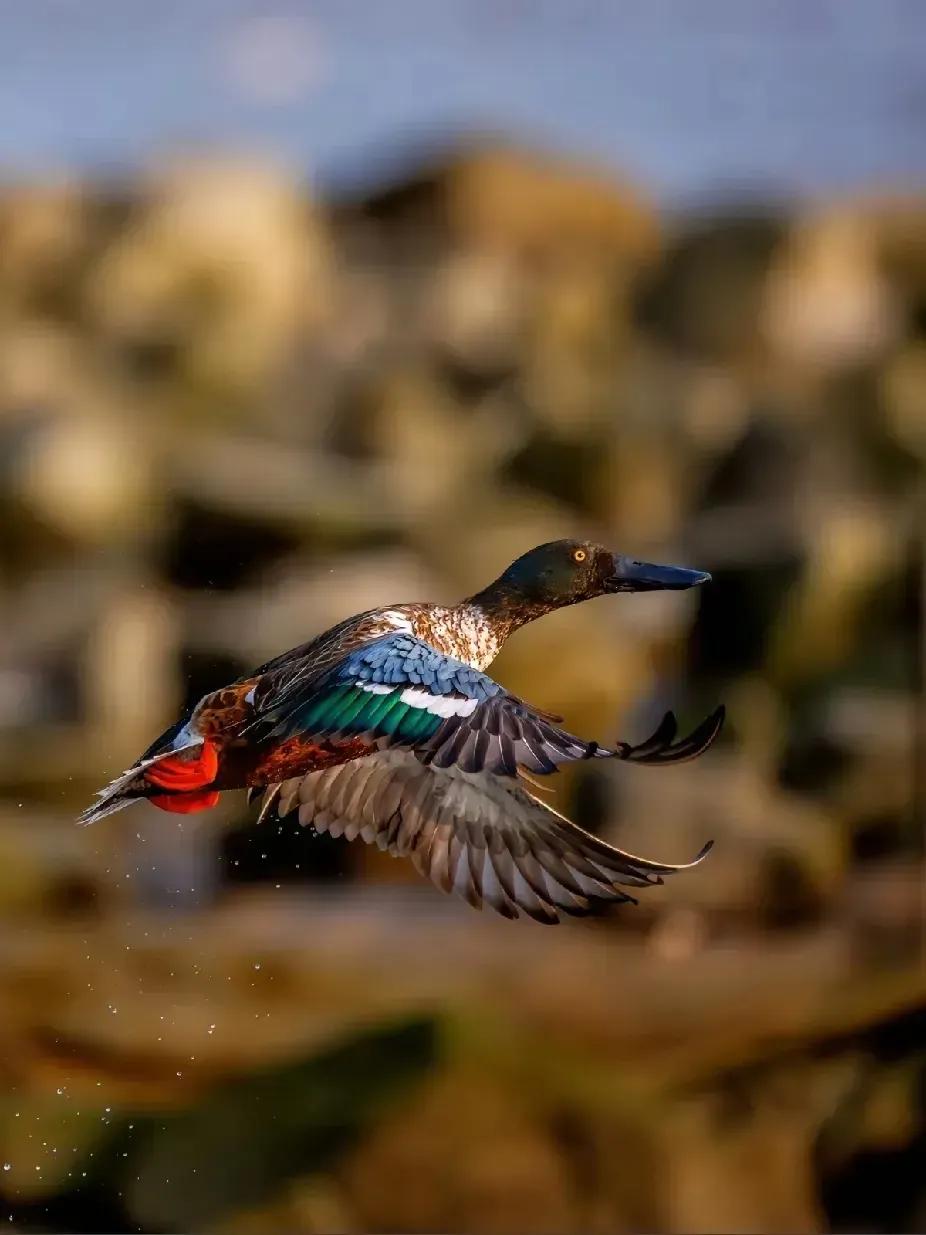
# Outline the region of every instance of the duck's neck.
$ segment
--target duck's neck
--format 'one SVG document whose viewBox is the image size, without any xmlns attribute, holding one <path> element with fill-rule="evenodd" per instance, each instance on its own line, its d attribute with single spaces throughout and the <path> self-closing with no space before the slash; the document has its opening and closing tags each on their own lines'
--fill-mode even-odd
<svg viewBox="0 0 926 1235">
<path fill-rule="evenodd" d="M 500 631 L 504 632 L 502 637 L 506 638 L 517 629 L 550 611 L 551 605 L 541 602 L 530 602 L 522 595 L 501 580 L 497 580 L 481 591 L 461 602 L 463 606 L 478 608 L 492 625 Z"/>
<path fill-rule="evenodd" d="M 511 634 L 524 625 L 549 612 L 557 606 L 541 601 L 530 601 L 501 580 L 496 580 L 486 588 L 461 602 L 456 608 L 459 613 L 469 615 L 474 622 L 484 626 L 495 645 L 495 655 Z"/>
<path fill-rule="evenodd" d="M 452 606 L 434 605 L 400 607 L 395 611 L 410 627 L 413 633 L 444 653 L 482 670 L 490 665 L 509 636 L 518 628 L 558 606 L 545 603 L 527 603 L 524 598 L 499 580 L 480 592 Z"/>
</svg>

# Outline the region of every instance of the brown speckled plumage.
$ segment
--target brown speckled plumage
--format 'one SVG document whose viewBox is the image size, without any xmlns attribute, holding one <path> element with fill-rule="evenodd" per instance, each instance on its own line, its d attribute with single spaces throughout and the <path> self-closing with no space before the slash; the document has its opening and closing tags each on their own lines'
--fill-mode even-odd
<svg viewBox="0 0 926 1235">
<path fill-rule="evenodd" d="M 409 620 L 414 634 L 437 649 L 480 670 L 486 669 L 494 660 L 511 629 L 492 621 L 483 609 L 471 601 L 465 601 L 455 606 L 428 605 L 410 606 Z"/>
</svg>

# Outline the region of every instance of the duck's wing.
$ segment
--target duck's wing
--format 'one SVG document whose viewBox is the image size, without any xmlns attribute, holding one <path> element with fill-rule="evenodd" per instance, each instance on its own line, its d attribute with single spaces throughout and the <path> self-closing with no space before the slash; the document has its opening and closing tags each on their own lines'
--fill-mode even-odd
<svg viewBox="0 0 926 1235">
<path fill-rule="evenodd" d="M 380 750 L 399 747 L 413 747 L 420 762 L 441 769 L 455 766 L 466 772 L 514 776 L 520 767 L 538 774 L 552 773 L 561 763 L 620 754 L 574 736 L 558 726 L 552 718 L 509 693 L 488 676 L 408 634 L 395 632 L 348 649 L 326 672 L 301 675 L 285 674 L 277 687 L 269 676 L 261 678 L 253 697 L 255 720 L 243 733 L 261 741 L 282 741 L 297 736 L 310 736 L 335 742 L 363 737 Z"/>
<path fill-rule="evenodd" d="M 583 915 L 602 903 L 635 900 L 624 888 L 640 888 L 662 883 L 664 876 L 697 864 L 710 849 L 707 844 L 692 862 L 682 865 L 658 863 L 626 853 L 589 834 L 532 795 L 517 778 L 422 762 L 413 751 L 391 749 L 272 786 L 266 790 L 263 814 L 274 808 L 281 817 L 297 811 L 300 823 L 332 835 L 374 843 L 393 854 L 411 858 L 417 869 L 444 891 L 457 894 L 479 909 L 486 905 L 510 919 L 523 912 L 541 922 L 556 923 L 562 914 Z"/>
<path fill-rule="evenodd" d="M 246 680 L 256 680 L 254 708 L 257 713 L 283 709 L 291 702 L 303 697 L 351 652 L 394 632 L 396 628 L 390 624 L 389 610 L 370 610 L 346 619 L 312 639 L 279 655 L 259 666 Z"/>
</svg>

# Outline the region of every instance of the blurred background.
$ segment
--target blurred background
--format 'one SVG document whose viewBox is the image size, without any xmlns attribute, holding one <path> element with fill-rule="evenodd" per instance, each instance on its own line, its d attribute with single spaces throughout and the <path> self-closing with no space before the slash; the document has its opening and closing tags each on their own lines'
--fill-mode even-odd
<svg viewBox="0 0 926 1235">
<path fill-rule="evenodd" d="M 915 0 L 825 2 L 464 0 L 375 2 L 31 0 L 0 15 L 0 1071 L 0 1213 L 9 1230 L 293 1232 L 921 1231 L 926 1225 L 926 990 L 923 869 L 926 453 L 926 20 Z M 713 836 L 710 860 L 629 908 L 553 929 L 476 914 L 379 852 L 314 837 L 291 820 L 256 827 L 240 793 L 209 814 L 173 818 L 142 804 L 85 831 L 72 822 L 96 788 L 129 763 L 187 702 L 352 612 L 391 601 L 459 599 L 536 542 L 587 534 L 635 556 L 708 568 L 716 581 L 702 592 L 604 599 L 545 618 L 505 647 L 495 676 L 587 737 L 640 740 L 669 706 L 690 726 L 723 700 L 731 717 L 721 743 L 699 762 L 664 771 L 602 766 L 559 778 L 557 805 L 608 840 L 656 859 L 685 860 Z"/>
</svg>

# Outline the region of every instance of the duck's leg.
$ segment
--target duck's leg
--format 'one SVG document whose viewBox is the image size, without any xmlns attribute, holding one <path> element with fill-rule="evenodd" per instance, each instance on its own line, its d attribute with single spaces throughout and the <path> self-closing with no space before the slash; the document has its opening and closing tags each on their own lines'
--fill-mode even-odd
<svg viewBox="0 0 926 1235">
<path fill-rule="evenodd" d="M 220 795 L 219 791 L 207 789 L 193 792 L 155 795 L 148 798 L 149 802 L 162 810 L 174 813 L 187 814 L 210 809 L 218 803 Z"/>
</svg>

